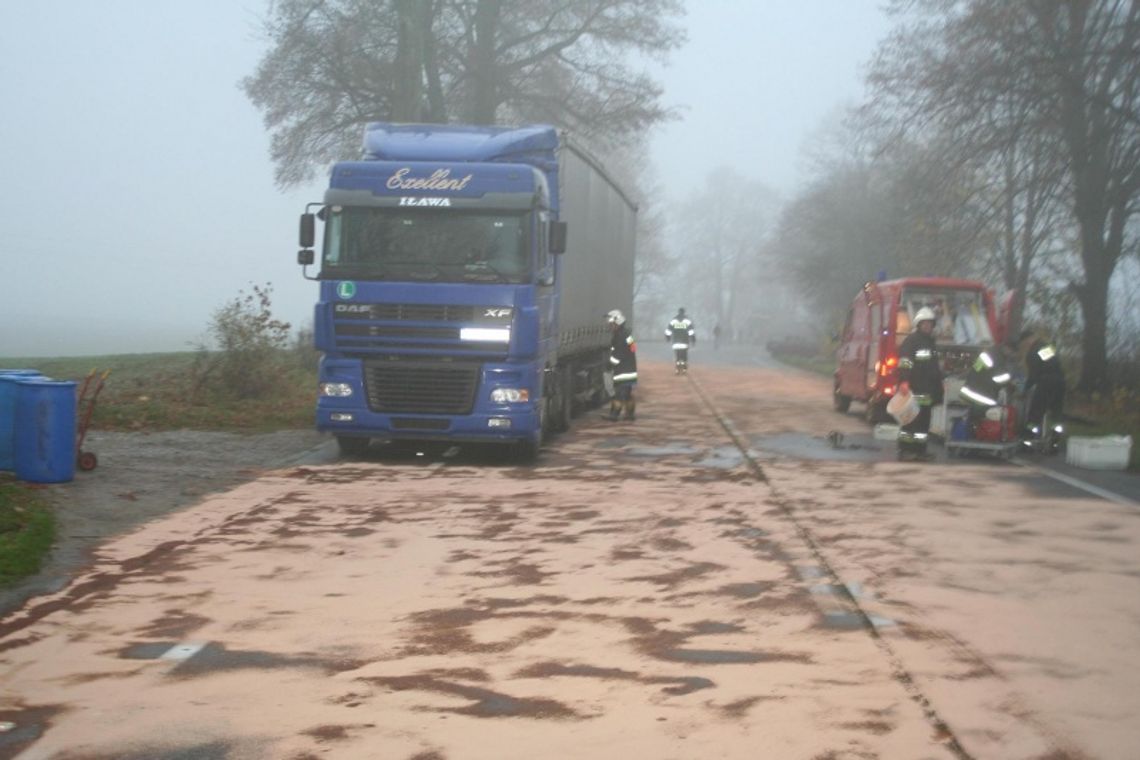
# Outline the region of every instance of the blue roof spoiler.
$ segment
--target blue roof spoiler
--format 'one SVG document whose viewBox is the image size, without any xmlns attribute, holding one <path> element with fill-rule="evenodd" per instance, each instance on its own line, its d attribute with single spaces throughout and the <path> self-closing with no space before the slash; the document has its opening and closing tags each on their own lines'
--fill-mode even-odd
<svg viewBox="0 0 1140 760">
<path fill-rule="evenodd" d="M 559 140 L 556 128 L 544 125 L 520 127 L 483 127 L 440 125 L 400 124 L 374 122 L 366 126 L 363 143 L 363 159 L 370 160 L 461 162 L 512 162 L 540 165 L 552 160 Z"/>
</svg>

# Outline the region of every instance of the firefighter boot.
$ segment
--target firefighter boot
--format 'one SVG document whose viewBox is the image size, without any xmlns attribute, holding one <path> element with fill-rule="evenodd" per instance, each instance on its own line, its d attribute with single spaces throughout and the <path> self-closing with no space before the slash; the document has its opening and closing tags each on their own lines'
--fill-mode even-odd
<svg viewBox="0 0 1140 760">
<path fill-rule="evenodd" d="M 636 402 L 632 399 L 630 399 L 625 402 L 625 419 L 628 421 L 633 421 L 635 417 Z"/>
<path fill-rule="evenodd" d="M 622 406 L 622 402 L 616 399 L 611 401 L 610 409 L 606 419 L 613 421 L 619 420 Z"/>
</svg>

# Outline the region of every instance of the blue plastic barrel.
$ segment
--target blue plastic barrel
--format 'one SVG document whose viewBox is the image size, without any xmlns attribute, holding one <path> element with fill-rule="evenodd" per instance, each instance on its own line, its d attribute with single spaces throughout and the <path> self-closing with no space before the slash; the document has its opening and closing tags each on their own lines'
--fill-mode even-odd
<svg viewBox="0 0 1140 760">
<path fill-rule="evenodd" d="M 39 378 L 43 376 L 37 371 L 30 369 L 0 369 L 0 470 L 14 470 L 14 418 L 16 399 L 16 382 L 21 379 Z"/>
<path fill-rule="evenodd" d="M 76 464 L 77 402 L 75 382 L 40 378 L 20 380 L 16 383 L 17 389 L 14 429 L 14 469 L 17 478 L 28 482 L 45 483 L 59 483 L 73 480 Z"/>
</svg>

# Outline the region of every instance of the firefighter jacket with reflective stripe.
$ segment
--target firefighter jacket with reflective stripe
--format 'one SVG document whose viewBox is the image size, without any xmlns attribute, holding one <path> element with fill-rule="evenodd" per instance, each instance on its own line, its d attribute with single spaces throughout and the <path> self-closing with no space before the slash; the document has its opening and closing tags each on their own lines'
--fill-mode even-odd
<svg viewBox="0 0 1140 760">
<path fill-rule="evenodd" d="M 966 381 L 960 392 L 961 397 L 969 403 L 982 408 L 989 408 L 1004 402 L 1001 398 L 1002 391 L 1010 387 L 1012 376 L 998 356 L 987 351 L 982 351 L 973 364 L 967 376 Z"/>
<path fill-rule="evenodd" d="M 636 344 L 633 337 L 625 326 L 621 324 L 612 333 L 609 361 L 610 369 L 613 373 L 613 380 L 615 384 L 633 382 L 637 380 Z"/>
<path fill-rule="evenodd" d="M 665 330 L 665 336 L 667 340 L 671 342 L 674 349 L 685 348 L 696 343 L 696 336 L 694 324 L 691 319 L 675 317 L 668 324 Z"/>
<path fill-rule="evenodd" d="M 898 380 L 909 382 L 911 390 L 921 406 L 941 403 L 943 396 L 943 377 L 935 351 L 935 342 L 933 336 L 917 331 L 910 334 L 904 341 L 899 350 Z"/>
<path fill-rule="evenodd" d="M 1063 372 L 1057 352 L 1053 345 L 1041 340 L 1033 342 L 1026 356 L 1026 366 L 1027 370 L 1026 387 L 1031 388 L 1045 380 L 1059 380 L 1063 382 Z"/>
</svg>

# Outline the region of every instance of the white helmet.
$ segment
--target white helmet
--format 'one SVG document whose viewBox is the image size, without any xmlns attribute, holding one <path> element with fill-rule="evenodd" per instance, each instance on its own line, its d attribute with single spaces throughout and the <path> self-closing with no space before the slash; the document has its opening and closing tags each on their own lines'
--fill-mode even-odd
<svg viewBox="0 0 1140 760">
<path fill-rule="evenodd" d="M 923 321 L 936 321 L 936 314 L 930 307 L 923 307 L 915 314 L 914 323 L 916 326 Z"/>
<path fill-rule="evenodd" d="M 615 309 L 607 313 L 607 322 L 612 324 L 623 325 L 626 321 L 624 316 L 621 311 Z"/>
</svg>

